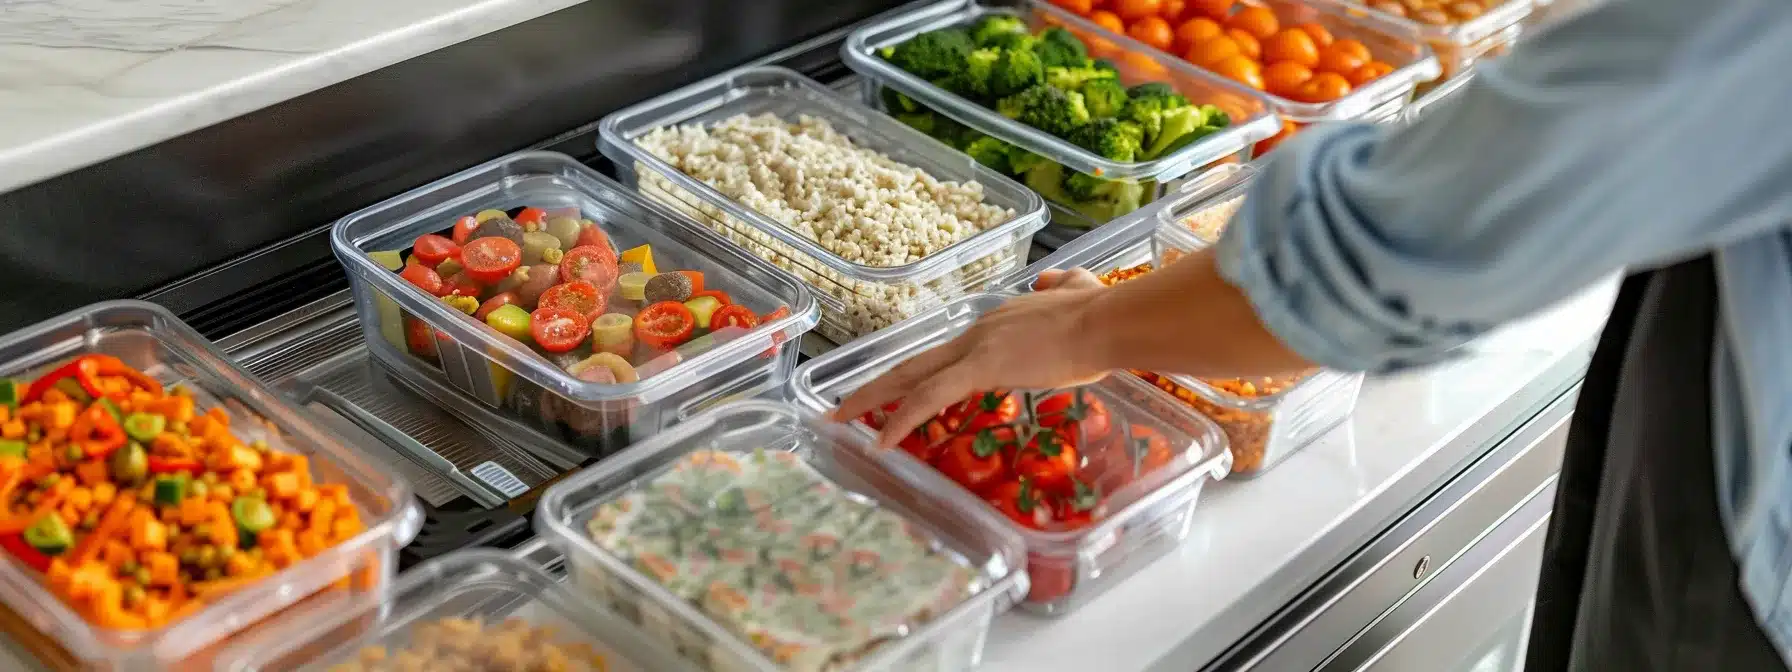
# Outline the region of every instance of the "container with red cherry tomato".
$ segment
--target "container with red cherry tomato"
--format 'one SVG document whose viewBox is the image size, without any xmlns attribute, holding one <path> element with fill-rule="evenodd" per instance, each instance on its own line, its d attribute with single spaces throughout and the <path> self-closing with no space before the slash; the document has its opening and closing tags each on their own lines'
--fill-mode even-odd
<svg viewBox="0 0 1792 672">
<path fill-rule="evenodd" d="M 983 390 L 942 410 L 904 439 L 890 457 L 911 466 L 896 471 L 919 481 L 944 478 L 969 490 L 1002 515 L 1027 542 L 1031 589 L 1022 607 L 1053 616 L 1071 611 L 1139 567 L 1156 559 L 1185 537 L 1204 483 L 1227 475 L 1231 459 L 1223 433 L 1211 422 L 1135 376 L 1117 375 L 1069 390 Z M 946 341 L 1012 296 L 1006 294 L 975 294 L 956 300 L 799 366 L 793 388 L 798 402 L 823 411 L 888 367 Z M 868 431 L 880 429 L 892 406 L 854 420 Z"/>
<path fill-rule="evenodd" d="M 794 366 L 796 337 L 815 325 L 817 304 L 804 283 L 558 153 L 532 152 L 505 157 L 351 215 L 336 225 L 332 238 L 337 255 L 348 269 L 373 356 L 402 380 L 466 418 L 554 454 L 566 443 L 601 456 L 710 402 L 780 385 Z"/>
</svg>

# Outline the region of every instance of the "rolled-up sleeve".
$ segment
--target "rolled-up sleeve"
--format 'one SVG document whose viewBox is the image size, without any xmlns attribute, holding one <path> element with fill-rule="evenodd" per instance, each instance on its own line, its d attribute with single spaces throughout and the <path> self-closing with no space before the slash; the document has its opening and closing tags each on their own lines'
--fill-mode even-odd
<svg viewBox="0 0 1792 672">
<path fill-rule="evenodd" d="M 1502 61 L 1482 65 L 1473 83 L 1411 126 L 1332 125 L 1310 128 L 1277 149 L 1218 247 L 1220 272 L 1249 297 L 1264 324 L 1290 348 L 1318 364 L 1345 370 L 1387 370 L 1433 362 L 1492 327 L 1535 311 L 1615 271 L 1670 262 L 1792 225 L 1792 3 L 1767 0 L 1629 0 L 1609 3 L 1539 36 Z"/>
</svg>

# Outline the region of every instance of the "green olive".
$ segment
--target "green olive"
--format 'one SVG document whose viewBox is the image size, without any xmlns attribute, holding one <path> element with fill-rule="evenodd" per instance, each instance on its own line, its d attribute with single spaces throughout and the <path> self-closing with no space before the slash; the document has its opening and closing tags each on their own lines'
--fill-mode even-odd
<svg viewBox="0 0 1792 672">
<path fill-rule="evenodd" d="M 138 485 L 148 476 L 147 454 L 142 445 L 136 442 L 131 442 L 114 452 L 110 460 L 109 470 L 113 478 L 117 483 L 125 485 Z"/>
</svg>

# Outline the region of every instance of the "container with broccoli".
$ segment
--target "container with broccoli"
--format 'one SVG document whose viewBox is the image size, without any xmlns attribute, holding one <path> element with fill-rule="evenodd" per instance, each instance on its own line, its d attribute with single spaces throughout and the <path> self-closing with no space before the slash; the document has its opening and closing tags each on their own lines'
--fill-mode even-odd
<svg viewBox="0 0 1792 672">
<path fill-rule="evenodd" d="M 1160 195 L 1162 183 L 1188 175 L 1211 163 L 1237 155 L 1278 128 L 1266 100 L 1170 59 L 1161 61 L 1146 52 L 1112 52 L 1124 65 L 1090 55 L 1088 43 L 1126 50 L 1106 40 L 1079 38 L 1081 19 L 1043 3 L 1020 0 L 1018 13 L 975 5 L 946 20 L 930 14 L 866 27 L 848 40 L 848 63 L 868 75 L 881 107 L 901 121 L 1022 182 L 1062 208 L 1053 224 L 1088 227 L 1125 215 Z M 1203 149 L 1183 151 L 1199 143 Z"/>
</svg>

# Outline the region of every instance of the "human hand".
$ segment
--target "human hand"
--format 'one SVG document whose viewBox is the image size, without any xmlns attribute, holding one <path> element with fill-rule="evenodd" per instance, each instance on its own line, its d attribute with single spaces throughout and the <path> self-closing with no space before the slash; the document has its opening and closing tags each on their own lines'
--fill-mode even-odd
<svg viewBox="0 0 1792 672">
<path fill-rule="evenodd" d="M 881 445 L 892 446 L 939 411 L 979 390 L 1056 388 L 1088 383 L 1102 378 L 1110 368 L 1086 345 L 1090 327 L 1088 307 L 1095 296 L 1107 290 L 1096 276 L 1084 269 L 1042 272 L 1034 286 L 1036 291 L 1013 299 L 976 321 L 967 331 L 951 341 L 913 357 L 846 397 L 832 416 L 839 421 L 849 421 L 893 401 L 900 401 L 899 409 L 890 414 L 878 439 Z"/>
</svg>

